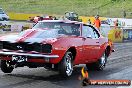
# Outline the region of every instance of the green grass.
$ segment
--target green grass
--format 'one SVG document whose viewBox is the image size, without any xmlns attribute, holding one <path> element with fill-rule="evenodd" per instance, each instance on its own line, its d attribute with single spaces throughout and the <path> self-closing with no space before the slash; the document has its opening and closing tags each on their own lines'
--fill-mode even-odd
<svg viewBox="0 0 132 88">
<path fill-rule="evenodd" d="M 0 5 L 6 12 L 10 12 L 27 13 L 35 13 L 50 14 L 65 15 L 63 14 L 67 11 L 73 11 L 78 13 L 79 15 L 90 16 L 96 15 L 98 12 L 100 16 L 114 17 L 121 17 L 123 16 L 122 12 L 125 10 L 126 12 L 132 12 L 132 1 L 130 0 L 118 0 L 114 2 L 111 1 L 113 0 L 0 0 Z M 127 13 L 127 17 L 132 17 L 132 14 L 128 13 Z"/>
</svg>

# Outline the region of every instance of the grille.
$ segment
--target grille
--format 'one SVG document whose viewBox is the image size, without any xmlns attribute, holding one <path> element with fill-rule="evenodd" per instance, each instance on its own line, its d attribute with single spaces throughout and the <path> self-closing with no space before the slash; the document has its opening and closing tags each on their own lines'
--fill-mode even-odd
<svg viewBox="0 0 132 88">
<path fill-rule="evenodd" d="M 0 42 L 0 49 L 4 49 L 15 50 L 22 50 L 27 52 L 32 51 L 34 51 L 44 53 L 51 53 L 52 49 L 52 45 L 48 44 L 44 44 L 36 43 L 31 44 L 23 42 L 24 43 L 16 43 L 4 42 Z"/>
<path fill-rule="evenodd" d="M 51 53 L 52 51 L 52 45 L 48 44 L 44 44 L 43 46 L 42 44 L 42 52 L 45 53 Z"/>
</svg>

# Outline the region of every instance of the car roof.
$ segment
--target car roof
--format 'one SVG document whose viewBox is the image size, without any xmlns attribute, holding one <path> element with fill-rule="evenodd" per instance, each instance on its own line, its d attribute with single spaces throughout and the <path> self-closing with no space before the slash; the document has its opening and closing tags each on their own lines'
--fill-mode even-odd
<svg viewBox="0 0 132 88">
<path fill-rule="evenodd" d="M 75 21 L 65 20 L 45 20 L 41 21 L 38 22 L 58 22 L 69 23 L 82 24 L 84 23 L 82 22 Z"/>
<path fill-rule="evenodd" d="M 86 24 L 82 22 L 75 21 L 67 20 L 45 20 L 41 21 L 37 21 L 40 22 L 59 22 L 68 23 L 81 24 L 85 26 L 90 26 L 95 27 L 91 24 Z"/>
</svg>

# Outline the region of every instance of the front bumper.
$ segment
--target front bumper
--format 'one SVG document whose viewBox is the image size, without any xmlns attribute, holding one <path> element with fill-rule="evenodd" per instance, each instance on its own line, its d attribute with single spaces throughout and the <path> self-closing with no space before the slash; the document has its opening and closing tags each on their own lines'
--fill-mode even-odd
<svg viewBox="0 0 132 88">
<path fill-rule="evenodd" d="M 0 55 L 16 55 L 20 56 L 18 55 L 23 56 L 36 57 L 49 58 L 58 58 L 60 56 L 56 55 L 47 55 L 39 54 L 35 54 L 23 53 L 11 52 L 4 52 L 0 51 Z"/>
</svg>

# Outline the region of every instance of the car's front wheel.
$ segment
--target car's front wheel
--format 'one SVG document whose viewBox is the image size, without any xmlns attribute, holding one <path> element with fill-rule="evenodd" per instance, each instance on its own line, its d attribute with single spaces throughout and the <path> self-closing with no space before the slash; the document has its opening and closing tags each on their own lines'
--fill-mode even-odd
<svg viewBox="0 0 132 88">
<path fill-rule="evenodd" d="M 12 72 L 14 68 L 12 64 L 11 65 L 11 61 L 3 60 L 1 60 L 1 70 L 5 73 L 11 73 Z"/>
<path fill-rule="evenodd" d="M 66 51 L 66 53 L 62 60 L 59 64 L 59 70 L 60 74 L 64 77 L 68 77 L 72 75 L 73 69 L 73 57 L 72 53 L 68 51 L 67 53 Z"/>
</svg>

